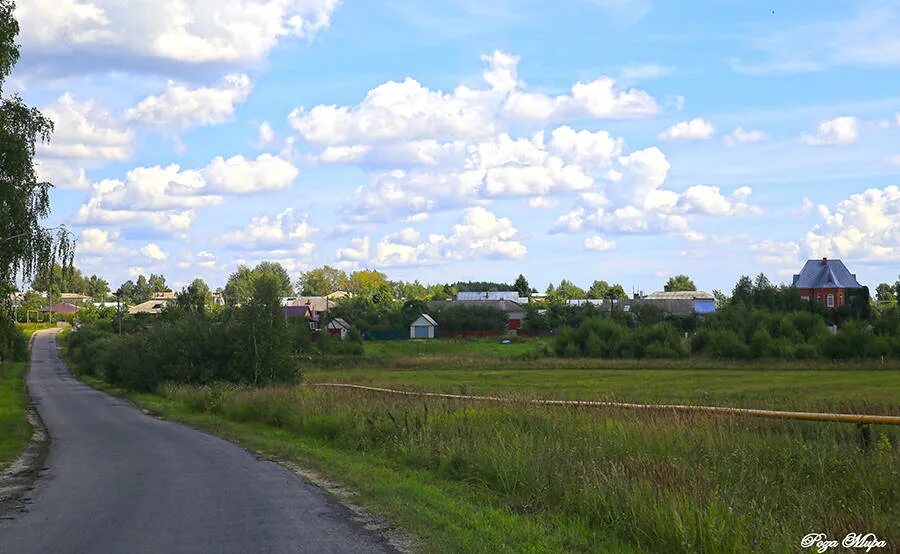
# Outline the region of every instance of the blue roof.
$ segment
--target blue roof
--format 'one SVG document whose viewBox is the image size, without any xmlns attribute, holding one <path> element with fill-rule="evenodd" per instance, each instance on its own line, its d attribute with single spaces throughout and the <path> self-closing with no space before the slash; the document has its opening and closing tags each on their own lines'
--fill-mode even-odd
<svg viewBox="0 0 900 554">
<path fill-rule="evenodd" d="M 863 287 L 856 278 L 839 259 L 826 259 L 807 260 L 799 274 L 794 275 L 793 284 L 795 288 L 839 288 L 854 289 Z"/>
</svg>

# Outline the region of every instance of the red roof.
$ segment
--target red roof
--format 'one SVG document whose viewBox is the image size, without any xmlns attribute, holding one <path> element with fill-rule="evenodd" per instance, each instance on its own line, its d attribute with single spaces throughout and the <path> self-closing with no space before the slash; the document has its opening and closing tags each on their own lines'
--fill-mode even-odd
<svg viewBox="0 0 900 554">
<path fill-rule="evenodd" d="M 60 303 L 58 304 L 54 304 L 48 307 L 41 307 L 38 311 L 47 313 L 52 312 L 52 313 L 73 314 L 77 312 L 78 308 L 72 304 L 66 303 Z"/>
</svg>

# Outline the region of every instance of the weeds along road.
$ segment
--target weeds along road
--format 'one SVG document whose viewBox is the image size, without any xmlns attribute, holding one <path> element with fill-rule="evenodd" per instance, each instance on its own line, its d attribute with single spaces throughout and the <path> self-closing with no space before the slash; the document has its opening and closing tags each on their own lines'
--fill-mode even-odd
<svg viewBox="0 0 900 554">
<path fill-rule="evenodd" d="M 387 552 L 391 548 L 351 519 L 351 512 L 317 488 L 277 464 L 257 459 L 253 454 L 230 443 L 185 426 L 152 418 L 121 400 L 92 389 L 73 378 L 58 355 L 55 333 L 45 331 L 35 334 L 28 388 L 51 435 L 50 452 L 43 471 L 22 510 L 6 512 L 0 520 L 0 552 L 7 554 L 21 553 L 166 552 Z"/>
</svg>

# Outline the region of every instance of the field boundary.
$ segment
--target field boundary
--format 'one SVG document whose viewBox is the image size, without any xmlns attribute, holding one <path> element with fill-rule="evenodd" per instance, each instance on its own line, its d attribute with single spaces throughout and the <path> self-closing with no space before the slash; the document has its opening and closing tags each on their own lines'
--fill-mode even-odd
<svg viewBox="0 0 900 554">
<path fill-rule="evenodd" d="M 631 409 L 649 411 L 668 411 L 702 413 L 725 415 L 813 421 L 853 423 L 862 425 L 879 424 L 900 425 L 900 416 L 805 412 L 770 410 L 716 406 L 683 405 L 675 404 L 647 404 L 623 402 L 578 400 L 535 399 L 492 396 L 483 396 L 401 390 L 345 383 L 310 383 L 309 386 L 354 389 L 390 394 L 421 397 L 429 397 L 513 404 L 528 404 L 560 406 Z"/>
</svg>

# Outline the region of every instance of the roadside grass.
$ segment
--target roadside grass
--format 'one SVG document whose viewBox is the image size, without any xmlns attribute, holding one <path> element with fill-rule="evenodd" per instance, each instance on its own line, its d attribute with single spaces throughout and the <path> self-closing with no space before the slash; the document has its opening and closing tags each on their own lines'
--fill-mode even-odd
<svg viewBox="0 0 900 554">
<path fill-rule="evenodd" d="M 30 338 L 36 331 L 44 329 L 55 328 L 56 326 L 55 324 L 45 323 L 17 323 L 17 325 L 23 332 L 25 334 L 26 338 Z"/>
<path fill-rule="evenodd" d="M 859 529 L 875 533 L 895 546 L 900 540 L 900 447 L 900 430 L 886 426 L 873 428 L 874 445 L 867 453 L 860 450 L 858 430 L 852 425 L 762 420 L 711 416 L 508 405 L 498 406 L 449 400 L 412 398 L 301 386 L 254 389 L 232 386 L 200 387 L 171 384 L 155 395 L 118 392 L 155 413 L 214 432 L 252 449 L 313 468 L 357 490 L 360 502 L 371 506 L 397 524 L 421 537 L 428 552 L 720 552 L 797 551 L 800 538 L 816 529 L 837 537 Z"/>
<path fill-rule="evenodd" d="M 30 441 L 32 434 L 32 429 L 26 418 L 25 411 L 28 403 L 25 388 L 26 362 L 5 362 L 0 365 L 0 469 L 6 468 L 23 451 Z"/>
<path fill-rule="evenodd" d="M 32 436 L 32 428 L 26 417 L 28 402 L 25 380 L 29 362 L 2 362 L 0 366 L 0 469 L 5 468 L 18 457 L 28 444 Z M 17 324 L 28 340 L 38 330 L 53 327 L 49 324 L 32 323 L 30 324 Z"/>
<path fill-rule="evenodd" d="M 824 370 L 702 369 L 499 369 L 495 370 L 461 369 L 389 370 L 377 368 L 358 369 L 310 369 L 304 372 L 305 383 L 342 382 L 390 388 L 479 395 L 500 395 L 521 397 L 710 405 L 770 409 L 826 411 L 900 415 L 900 370 Z"/>
</svg>

